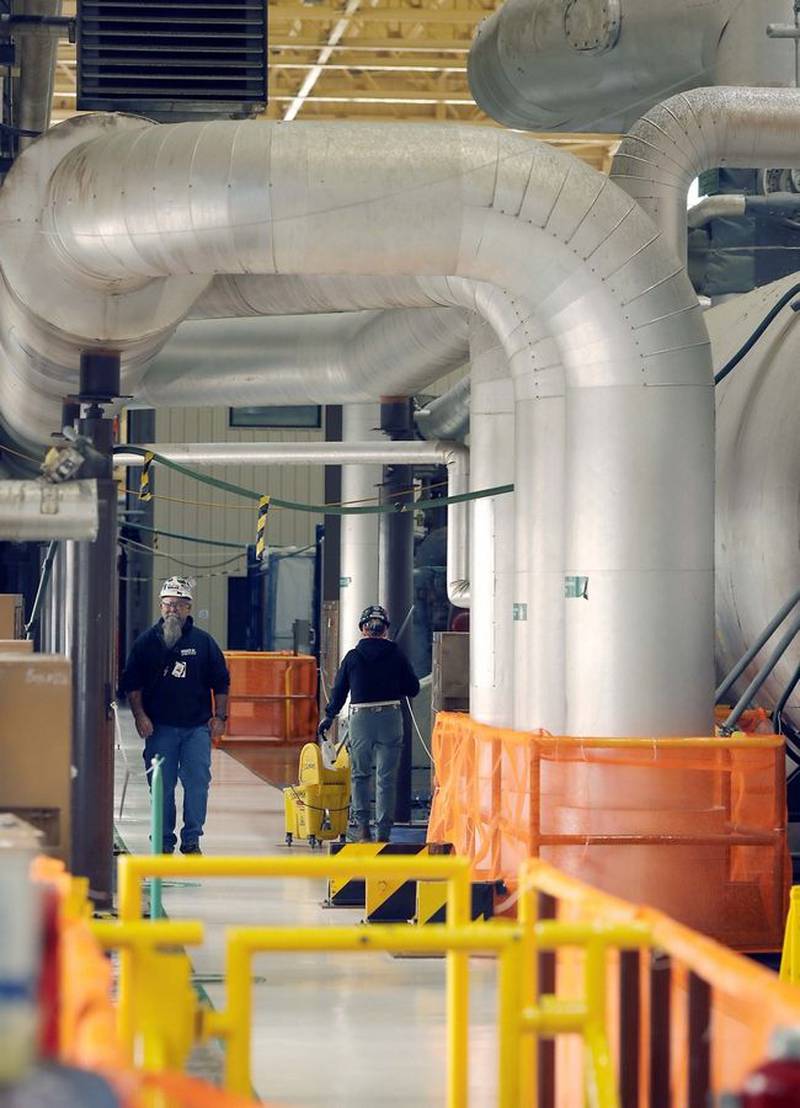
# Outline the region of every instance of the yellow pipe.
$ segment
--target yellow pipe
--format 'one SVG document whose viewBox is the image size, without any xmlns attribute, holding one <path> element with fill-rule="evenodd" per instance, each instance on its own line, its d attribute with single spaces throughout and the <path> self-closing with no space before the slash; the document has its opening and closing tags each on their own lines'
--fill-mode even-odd
<svg viewBox="0 0 800 1108">
<path fill-rule="evenodd" d="M 586 1102 L 589 1108 L 619 1108 L 620 1103 L 612 1059 L 604 1029 L 588 1027 L 584 1030 Z"/>
<path fill-rule="evenodd" d="M 533 1008 L 537 1001 L 538 987 L 538 964 L 537 951 L 534 939 L 534 925 L 537 921 L 537 900 L 535 891 L 521 869 L 519 883 L 518 920 L 523 932 L 523 949 L 521 970 L 522 982 L 520 1000 L 522 1011 L 521 1029 L 525 1029 L 525 1013 Z M 538 1079 L 538 1038 L 535 1034 L 525 1035 L 520 1046 L 520 1104 L 534 1105 Z"/>
<path fill-rule="evenodd" d="M 160 946 L 175 946 L 198 945 L 204 941 L 204 925 L 200 922 L 168 921 L 160 920 L 151 922 L 95 921 L 91 923 L 92 933 L 99 944 L 105 949 L 151 950 Z"/>
<path fill-rule="evenodd" d="M 447 1066 L 447 1108 L 466 1108 L 468 1098 L 469 1076 L 468 1060 L 469 1056 L 469 976 L 468 955 L 457 951 L 453 946 L 458 932 L 469 927 L 471 911 L 471 891 L 469 881 L 469 870 L 458 872 L 449 883 L 447 893 L 447 916 L 448 948 L 446 958 Z M 418 933 L 424 934 L 430 928 L 421 928 Z"/>
<path fill-rule="evenodd" d="M 250 1063 L 252 1009 L 251 986 L 251 957 L 254 946 L 247 940 L 245 932 L 257 929 L 234 929 L 228 933 L 228 943 L 226 957 L 226 1007 L 227 1037 L 225 1061 L 225 1088 L 245 1098 L 251 1094 Z"/>
<path fill-rule="evenodd" d="M 622 948 L 647 946 L 651 941 L 651 929 L 647 924 L 629 923 L 604 923 L 600 922 L 578 923 L 548 920 L 541 921 L 534 925 L 535 938 L 539 949 L 552 950 L 565 946 L 583 946 L 589 943 L 595 943 Z"/>
<path fill-rule="evenodd" d="M 358 925 L 307 927 L 277 926 L 255 927 L 237 927 L 228 930 L 228 941 L 251 954 L 258 951 L 318 951 L 349 952 L 370 951 L 438 953 L 451 949 L 465 953 L 485 951 L 500 952 L 511 943 L 521 941 L 521 931 L 512 924 L 488 927 L 484 922 L 455 927 L 447 923 L 418 927 L 404 924 Z"/>
<path fill-rule="evenodd" d="M 497 1101 L 499 1108 L 517 1108 L 522 1103 L 532 1103 L 520 1100 L 521 1029 L 520 1025 L 523 953 L 522 935 L 517 933 L 499 954 L 497 1014 L 498 1024 L 498 1094 Z"/>
<path fill-rule="evenodd" d="M 527 1007 L 523 1009 L 520 1019 L 520 1025 L 523 1031 L 542 1033 L 549 1037 L 557 1034 L 574 1033 L 582 1033 L 586 1023 L 587 1015 L 586 1005 L 579 1001 L 559 1001 L 554 1004 L 544 1004 L 540 1007 Z"/>
<path fill-rule="evenodd" d="M 225 1079 L 227 1090 L 243 1095 L 250 1095 L 251 957 L 257 951 L 305 951 L 324 950 L 339 951 L 442 952 L 458 951 L 468 973 L 467 952 L 481 950 L 500 952 L 512 947 L 519 953 L 510 955 L 511 968 L 507 968 L 505 990 L 511 994 L 505 1006 L 509 1012 L 514 1005 L 514 1039 L 518 1038 L 521 931 L 512 925 L 488 926 L 471 922 L 460 927 L 449 923 L 418 928 L 406 925 L 388 925 L 296 928 L 288 927 L 245 927 L 229 929 L 226 961 L 227 1009 L 205 1025 L 209 1034 L 221 1032 L 227 1039 Z M 468 1084 L 467 1065 L 467 1037 L 462 1049 L 448 1053 L 448 1103 L 466 1105 Z M 455 1013 L 448 1008 L 448 1036 L 452 1033 L 451 1018 L 457 1014 L 468 1029 L 468 1007 Z M 517 1062 L 508 1083 L 516 1099 L 507 1101 L 508 1108 L 516 1105 Z M 505 1048 L 508 1056 L 515 1058 L 514 1044 Z M 452 993 L 448 989 L 448 1004 L 452 1003 Z"/>
<path fill-rule="evenodd" d="M 460 880 L 468 891 L 470 859 L 456 856 L 383 856 L 368 858 L 334 856 L 323 855 L 299 857 L 265 856 L 257 857 L 217 856 L 123 855 L 118 859 L 119 918 L 128 921 L 142 918 L 141 881 L 149 877 L 254 877 L 343 878 L 360 877 L 393 880 L 429 879 L 434 880 Z M 467 901 L 466 919 L 469 914 Z"/>
</svg>

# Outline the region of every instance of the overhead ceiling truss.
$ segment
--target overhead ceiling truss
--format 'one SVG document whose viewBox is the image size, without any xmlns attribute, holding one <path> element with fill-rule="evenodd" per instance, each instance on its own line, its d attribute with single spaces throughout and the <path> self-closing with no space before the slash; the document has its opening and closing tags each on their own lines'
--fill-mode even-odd
<svg viewBox="0 0 800 1108">
<path fill-rule="evenodd" d="M 499 5 L 499 0 L 323 0 L 311 3 L 283 2 L 269 2 L 269 102 L 266 119 L 340 119 L 460 122 L 495 126 L 476 105 L 469 91 L 466 69 L 468 52 L 478 24 Z M 569 150 L 601 170 L 607 170 L 616 144 L 613 136 L 560 134 L 541 137 Z M 61 42 L 53 103 L 53 120 L 65 119 L 75 113 L 75 45 Z M 64 0 L 64 15 L 75 14 L 76 0 Z"/>
</svg>

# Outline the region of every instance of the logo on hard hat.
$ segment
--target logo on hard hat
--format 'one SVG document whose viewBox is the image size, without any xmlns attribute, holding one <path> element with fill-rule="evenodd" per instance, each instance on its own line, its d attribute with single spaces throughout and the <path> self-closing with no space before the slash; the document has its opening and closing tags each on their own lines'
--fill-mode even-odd
<svg viewBox="0 0 800 1108">
<path fill-rule="evenodd" d="M 390 621 L 386 611 L 381 605 L 371 605 L 363 610 L 359 619 L 359 627 L 360 629 L 369 624 L 371 625 L 381 623 L 386 627 L 390 627 Z"/>
<path fill-rule="evenodd" d="M 164 581 L 160 591 L 160 599 L 169 596 L 187 600 L 191 602 L 193 599 L 193 581 L 182 577 L 174 576 Z"/>
</svg>

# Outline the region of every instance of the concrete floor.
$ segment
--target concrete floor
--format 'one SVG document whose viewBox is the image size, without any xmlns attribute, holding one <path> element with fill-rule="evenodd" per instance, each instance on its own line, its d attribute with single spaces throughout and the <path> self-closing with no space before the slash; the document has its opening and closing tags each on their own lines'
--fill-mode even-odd
<svg viewBox="0 0 800 1108">
<path fill-rule="evenodd" d="M 253 1087 L 259 1098 L 284 1105 L 370 1107 L 386 1105 L 433 1106 L 445 1104 L 445 1012 L 444 959 L 395 959 L 386 954 L 284 955 L 261 956 L 254 961 L 252 1063 Z M 361 920 L 361 911 L 322 909 L 323 882 L 207 879 L 201 882 L 164 884 L 164 908 L 171 919 L 202 920 L 206 926 L 206 945 L 192 953 L 195 970 L 214 1007 L 224 1007 L 223 965 L 224 927 L 230 924 L 338 925 Z M 219 749 L 213 755 L 209 816 L 202 844 L 205 854 L 283 854 L 283 802 L 280 792 Z M 471 1039 L 470 1106 L 489 1106 L 495 1102 L 495 967 L 489 959 L 471 959 Z M 130 852 L 148 852 L 149 804 L 139 740 L 128 712 L 120 712 L 121 742 L 116 758 L 117 830 Z M 297 749 L 262 753 L 258 771 L 273 781 L 281 781 L 300 756 Z M 118 809 L 127 765 L 130 775 L 122 817 Z M 307 851 L 301 844 L 292 851 Z"/>
</svg>

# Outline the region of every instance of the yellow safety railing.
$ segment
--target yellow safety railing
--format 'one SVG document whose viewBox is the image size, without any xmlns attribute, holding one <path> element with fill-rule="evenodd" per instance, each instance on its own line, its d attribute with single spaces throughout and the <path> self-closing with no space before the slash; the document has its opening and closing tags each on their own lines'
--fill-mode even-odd
<svg viewBox="0 0 800 1108">
<path fill-rule="evenodd" d="M 353 878 L 399 880 L 441 880 L 447 883 L 447 933 L 470 923 L 470 860 L 453 856 L 380 856 L 373 858 L 346 857 L 342 855 L 295 858 L 275 856 L 249 857 L 195 857 L 127 855 L 118 860 L 118 910 L 120 923 L 136 923 L 142 920 L 142 880 L 153 877 L 188 876 L 200 877 Z M 454 1107 L 467 1104 L 468 1002 L 468 950 L 455 942 L 447 951 L 447 1069 L 449 1077 L 448 1103 Z M 141 980 L 141 955 L 135 944 L 120 952 L 119 1005 L 119 1030 L 123 1044 L 133 1051 L 137 1001 L 133 991 L 134 983 Z M 229 1089 L 249 1092 L 249 1047 L 247 1078 L 234 1062 L 235 1074 L 229 1073 Z"/>
<path fill-rule="evenodd" d="M 162 1062 L 174 1065 L 188 1044 L 176 1029 L 193 1019 L 186 1007 L 187 979 L 177 979 L 176 998 L 171 1005 L 164 1004 L 165 958 L 178 956 L 155 954 L 165 944 L 192 944 L 202 940 L 200 925 L 141 921 L 141 883 L 152 876 L 303 877 L 443 880 L 448 886 L 448 923 L 417 928 L 409 925 L 328 927 L 238 927 L 227 931 L 226 976 L 227 1002 L 224 1011 L 204 1011 L 195 1017 L 203 1037 L 219 1036 L 226 1041 L 225 1085 L 231 1091 L 245 1096 L 250 1092 L 251 961 L 257 951 L 319 951 L 443 953 L 447 954 L 448 1106 L 460 1108 L 468 1102 L 468 954 L 482 951 L 498 958 L 498 1104 L 503 1108 L 531 1102 L 535 1078 L 534 1050 L 521 1051 L 524 1039 L 541 1035 L 582 1034 L 586 1045 L 586 1088 L 588 1104 L 613 1108 L 619 1103 L 606 1032 L 606 957 L 608 949 L 644 946 L 651 940 L 646 927 L 615 923 L 570 924 L 536 920 L 530 893 L 522 896 L 519 924 L 497 921 L 490 924 L 469 922 L 469 860 L 451 856 L 263 858 L 175 858 L 168 856 L 130 856 L 119 859 L 119 923 L 99 926 L 98 937 L 104 945 L 120 947 L 119 1022 L 121 1037 L 131 1050 L 140 1041 L 142 1057 L 157 1067 Z M 537 952 L 566 946 L 585 948 L 585 999 L 580 1003 L 545 995 L 536 1006 L 535 969 Z M 179 1043 L 172 1050 L 155 1046 L 168 1027 Z"/>
<path fill-rule="evenodd" d="M 469 860 L 452 856 L 379 856 L 370 858 L 320 855 L 300 858 L 127 856 L 119 861 L 119 923 L 94 925 L 102 945 L 120 948 L 119 1026 L 123 1044 L 151 1069 L 180 1068 L 193 1042 L 215 1035 L 226 1042 L 225 1086 L 232 1094 L 250 1094 L 251 978 L 253 957 L 259 952 L 308 951 L 445 953 L 447 958 L 447 1105 L 453 1108 L 467 1105 L 469 954 L 485 952 L 498 959 L 498 1026 L 497 1105 L 508 1108 L 537 1103 L 539 1041 L 562 1035 L 581 1037 L 582 1082 L 575 1054 L 572 1071 L 557 1077 L 558 1103 L 584 1102 L 592 1108 L 619 1108 L 618 1074 L 623 1063 L 608 1030 L 609 989 L 618 984 L 617 952 L 655 950 L 708 983 L 715 1012 L 715 1088 L 734 1087 L 752 1058 L 764 1053 L 760 1027 L 800 1021 L 800 994 L 744 959 L 650 909 L 638 907 L 599 892 L 537 860 L 529 859 L 519 870 L 517 921 L 469 922 Z M 188 959 L 174 947 L 202 941 L 201 924 L 141 920 L 143 880 L 177 875 L 200 877 L 295 877 L 440 880 L 447 883 L 448 922 L 419 928 L 407 924 L 331 927 L 231 927 L 226 933 L 226 1006 L 221 1012 L 201 1009 L 190 987 Z M 576 952 L 562 963 L 572 983 L 571 996 L 557 995 L 562 982 L 559 968 L 555 991 L 542 993 L 538 977 L 540 956 L 567 948 Z M 740 1039 L 732 1055 L 722 1029 L 732 1017 L 747 1027 L 746 1047 Z M 557 919 L 537 918 L 542 893 L 557 907 Z M 746 1015 L 726 1009 L 726 997 L 749 1011 Z M 641 1039 L 648 1028 L 639 1024 L 631 1031 Z"/>
<path fill-rule="evenodd" d="M 780 979 L 791 984 L 800 984 L 800 886 L 792 886 L 790 893 L 790 902 L 787 916 L 780 968 Z"/>
</svg>

